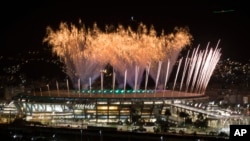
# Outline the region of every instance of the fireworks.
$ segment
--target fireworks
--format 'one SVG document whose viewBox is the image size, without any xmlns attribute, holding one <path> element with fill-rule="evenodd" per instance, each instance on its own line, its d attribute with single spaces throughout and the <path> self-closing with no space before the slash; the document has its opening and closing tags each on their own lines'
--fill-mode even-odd
<svg viewBox="0 0 250 141">
<path fill-rule="evenodd" d="M 162 63 L 161 71 L 162 75 L 166 73 L 167 69 L 167 60 L 170 60 L 170 71 L 173 66 L 177 58 L 180 51 L 186 46 L 191 44 L 192 38 L 187 28 L 175 28 L 173 32 L 174 33 L 166 34 L 163 31 L 159 37 L 153 26 L 149 28 L 142 23 L 138 26 L 137 31 L 133 31 L 130 26 L 126 28 L 120 24 L 115 30 L 109 30 L 112 26 L 106 26 L 105 31 L 100 30 L 95 22 L 92 28 L 86 28 L 84 24 L 80 23 L 82 27 L 78 28 L 74 24 L 68 25 L 62 22 L 59 27 L 59 29 L 54 31 L 51 27 L 47 27 L 47 35 L 44 39 L 44 42 L 47 42 L 52 47 L 52 51 L 60 57 L 67 67 L 67 73 L 71 80 L 73 82 L 77 85 L 79 78 L 83 88 L 86 88 L 90 85 L 89 80 L 91 77 L 92 83 L 100 76 L 100 70 L 103 70 L 107 64 L 110 64 L 114 69 L 116 76 L 115 78 L 121 88 L 124 86 L 124 75 L 126 70 L 127 73 L 126 83 L 133 87 L 139 88 L 142 80 L 143 72 L 147 69 L 150 63 L 150 69 L 149 73 L 153 79 L 156 79 L 159 61 L 163 62 Z M 159 73 L 157 79 L 159 85 L 163 85 L 165 81 L 165 77 L 159 77 Z"/>
<path fill-rule="evenodd" d="M 186 78 L 185 89 L 186 92 L 199 93 L 204 94 L 205 91 L 212 74 L 219 60 L 221 55 L 220 50 L 218 47 L 220 40 L 219 40 L 217 44 L 215 49 L 211 48 L 209 50 L 209 42 L 206 49 L 207 50 L 199 50 L 199 46 L 193 50 L 191 57 L 187 56 L 184 65 L 182 77 L 180 85 L 180 91 L 182 90 L 182 86 L 183 84 L 184 78 Z M 182 62 L 182 57 L 179 62 L 179 67 Z M 178 75 L 178 71 L 177 73 L 176 77 Z"/>
</svg>

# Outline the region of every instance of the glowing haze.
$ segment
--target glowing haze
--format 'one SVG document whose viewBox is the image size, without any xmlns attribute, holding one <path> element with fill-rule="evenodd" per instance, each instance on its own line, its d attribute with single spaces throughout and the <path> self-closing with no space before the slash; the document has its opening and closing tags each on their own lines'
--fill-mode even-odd
<svg viewBox="0 0 250 141">
<path fill-rule="evenodd" d="M 101 75 L 101 70 L 103 70 L 108 63 L 113 67 L 116 81 L 120 88 L 124 86 L 124 82 L 133 88 L 133 87 L 140 88 L 143 74 L 146 69 L 149 70 L 149 74 L 158 84 L 159 88 L 163 88 L 167 69 L 171 70 L 167 73 L 170 73 L 175 63 L 181 50 L 186 46 L 191 44 L 192 38 L 187 28 L 175 28 L 172 33 L 165 34 L 163 30 L 159 36 L 153 26 L 149 28 L 142 23 L 137 26 L 137 31 L 133 31 L 129 25 L 126 29 L 123 25 L 118 25 L 117 27 L 111 26 L 106 26 L 104 31 L 99 28 L 95 22 L 92 28 L 87 28 L 80 22 L 80 27 L 72 24 L 69 25 L 63 22 L 60 25 L 58 30 L 54 30 L 50 27 L 47 28 L 47 34 L 43 41 L 46 42 L 52 47 L 52 51 L 60 57 L 67 67 L 67 73 L 76 88 L 80 80 L 81 84 L 81 88 L 85 89 Z M 159 64 L 161 61 L 161 70 L 159 73 Z M 167 63 L 170 62 L 168 69 L 167 67 Z M 126 81 L 123 80 L 126 74 Z"/>
</svg>

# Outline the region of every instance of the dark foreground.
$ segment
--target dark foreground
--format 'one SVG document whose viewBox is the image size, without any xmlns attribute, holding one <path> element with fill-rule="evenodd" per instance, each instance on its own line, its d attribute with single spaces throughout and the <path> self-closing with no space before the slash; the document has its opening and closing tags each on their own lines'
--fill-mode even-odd
<svg viewBox="0 0 250 141">
<path fill-rule="evenodd" d="M 158 134 L 154 133 L 127 132 L 118 131 L 114 128 L 99 128 L 83 129 L 61 128 L 44 127 L 26 126 L 3 125 L 0 125 L 0 134 L 1 140 L 8 141 L 228 141 L 229 139 L 224 137 L 204 136 L 198 135 L 182 134 L 170 134 L 162 133 Z"/>
</svg>

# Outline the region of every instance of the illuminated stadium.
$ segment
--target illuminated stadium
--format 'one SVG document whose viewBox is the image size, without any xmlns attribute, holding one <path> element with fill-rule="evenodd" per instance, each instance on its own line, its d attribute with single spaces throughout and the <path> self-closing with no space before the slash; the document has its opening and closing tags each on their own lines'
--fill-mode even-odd
<svg viewBox="0 0 250 141">
<path fill-rule="evenodd" d="M 211 76 L 221 55 L 219 47 L 219 40 L 215 47 L 210 47 L 209 42 L 206 49 L 194 48 L 187 52 L 186 56 L 179 56 L 181 51 L 187 46 L 191 44 L 192 38 L 187 29 L 183 28 L 175 28 L 173 33 L 167 34 L 163 32 L 158 36 L 153 26 L 148 29 L 144 24 L 140 24 L 136 32 L 130 27 L 126 28 L 120 24 L 116 29 L 106 26 L 105 33 L 94 24 L 92 28 L 87 28 L 82 24 L 81 29 L 71 24 L 70 26 L 65 23 L 61 23 L 59 28 L 56 32 L 49 27 L 47 29 L 47 35 L 43 40 L 52 47 L 52 52 L 59 56 L 61 60 L 66 66 L 66 72 L 69 78 L 65 81 L 66 89 L 62 89 L 56 82 L 56 89 L 51 90 L 49 85 L 47 85 L 47 91 L 33 91 L 30 93 L 22 93 L 13 98 L 13 104 L 18 110 L 10 110 L 6 114 L 23 116 L 28 121 L 38 121 L 45 124 L 82 123 L 121 123 L 129 122 L 133 123 L 142 120 L 146 122 L 154 122 L 160 117 L 165 115 L 165 111 L 169 108 L 171 104 L 183 100 L 207 99 L 205 92 Z M 107 65 L 112 66 L 112 72 L 106 70 Z M 105 81 L 105 75 L 113 79 Z M 105 83 L 109 83 L 108 87 L 104 87 Z M 69 88 L 71 83 L 73 88 Z M 149 81 L 152 81 L 149 87 Z"/>
</svg>

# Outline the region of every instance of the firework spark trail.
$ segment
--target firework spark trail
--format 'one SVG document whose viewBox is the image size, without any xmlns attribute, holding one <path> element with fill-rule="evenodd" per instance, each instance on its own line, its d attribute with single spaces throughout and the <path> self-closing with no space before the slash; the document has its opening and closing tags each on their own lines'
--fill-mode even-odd
<svg viewBox="0 0 250 141">
<path fill-rule="evenodd" d="M 115 87 L 116 73 L 114 72 L 114 68 L 113 70 L 113 74 L 112 81 L 112 87 L 113 93 L 114 95 Z"/>
<path fill-rule="evenodd" d="M 186 57 L 185 61 L 184 66 L 182 77 L 180 85 L 180 92 L 182 90 L 183 82 L 186 75 L 186 72 L 188 67 L 189 61 L 188 57 L 187 57 Z M 188 56 L 189 56 L 189 52 L 188 50 L 187 56 Z"/>
<path fill-rule="evenodd" d="M 200 67 L 204 52 L 202 51 L 200 51 L 198 55 L 197 57 L 196 55 L 196 59 L 194 60 L 196 60 L 194 70 L 194 74 L 192 80 L 191 88 L 191 92 L 195 91 L 194 90 L 195 85 L 197 81 L 198 76 L 198 72 L 199 72 L 201 68 Z"/>
<path fill-rule="evenodd" d="M 134 87 L 135 93 L 137 91 L 138 87 L 138 76 L 139 70 L 139 66 L 136 66 L 135 69 L 135 82 Z"/>
<path fill-rule="evenodd" d="M 146 93 L 147 90 L 148 82 L 148 81 L 150 69 L 150 65 L 151 65 L 149 62 L 146 68 L 146 72 L 145 83 L 145 89 L 144 87 Z"/>
<path fill-rule="evenodd" d="M 193 92 L 197 93 L 204 94 L 206 88 L 213 72 L 219 60 L 221 55 L 220 50 L 218 47 L 220 41 L 219 40 L 215 49 L 212 48 L 208 49 L 209 47 L 209 42 L 205 50 L 199 50 L 199 46 L 193 50 L 192 54 L 190 58 L 187 57 L 190 55 L 187 55 L 186 62 L 185 60 L 184 67 L 180 87 L 180 91 L 181 91 L 183 80 L 186 78 L 186 84 L 185 82 L 186 87 L 185 91 L 188 92 Z M 185 76 L 185 74 L 187 70 L 188 67 L 188 72 L 187 76 Z M 191 83 L 191 87 L 190 85 Z"/>
<path fill-rule="evenodd" d="M 126 82 L 127 76 L 127 70 L 125 70 L 124 75 L 124 94 L 126 91 L 126 84 L 127 80 Z"/>
<path fill-rule="evenodd" d="M 210 79 L 212 75 L 214 68 L 215 70 L 216 64 L 217 64 L 219 60 L 221 55 L 220 50 L 219 48 L 218 50 L 218 45 L 217 45 L 215 50 L 210 49 L 213 51 L 212 55 L 211 60 L 208 61 L 210 61 L 209 66 L 210 69 L 209 70 L 206 74 L 206 76 L 204 80 L 206 80 L 203 82 L 203 86 L 201 90 L 201 93 L 204 93 Z M 219 45 L 220 40 L 218 43 Z"/>
<path fill-rule="evenodd" d="M 159 61 L 158 69 L 157 74 L 155 85 L 155 90 L 156 90 L 158 86 L 158 82 L 161 70 L 162 62 L 163 61 Z"/>
<path fill-rule="evenodd" d="M 188 72 L 188 76 L 186 80 L 186 90 L 184 91 L 188 92 L 191 79 L 192 75 L 193 75 L 193 71 L 195 67 L 196 57 L 197 51 L 198 53 L 199 46 L 198 44 L 198 47 L 193 50 L 190 60 L 190 63 Z"/>
<path fill-rule="evenodd" d="M 178 67 L 174 81 L 173 87 L 173 91 L 174 91 L 177 80 L 179 73 L 180 67 L 182 63 L 183 58 L 180 58 L 179 60 Z"/>
<path fill-rule="evenodd" d="M 197 80 L 197 84 L 195 92 L 198 93 L 204 93 L 213 71 L 215 67 L 219 60 L 220 56 L 220 50 L 217 49 L 219 42 L 219 40 L 216 47 L 216 49 L 211 48 L 208 52 L 208 50 L 209 44 L 208 44 L 204 54 L 202 58 L 203 58 L 202 63 L 199 67 L 201 68 L 199 74 L 199 78 Z"/>
<path fill-rule="evenodd" d="M 204 80 L 204 77 L 205 79 L 207 73 L 209 69 L 209 62 L 206 60 L 210 60 L 211 50 L 208 54 L 208 49 L 210 42 L 208 42 L 208 44 L 203 56 L 201 61 L 202 61 L 201 65 L 201 69 L 200 70 L 198 79 L 196 83 L 197 83 L 196 86 L 197 84 L 196 88 L 196 92 L 200 92 L 199 91 L 203 84 Z"/>
<path fill-rule="evenodd" d="M 164 88 L 164 94 L 166 89 L 168 79 L 169 77 L 169 71 L 170 61 L 168 60 L 166 73 L 165 77 Z"/>
</svg>

